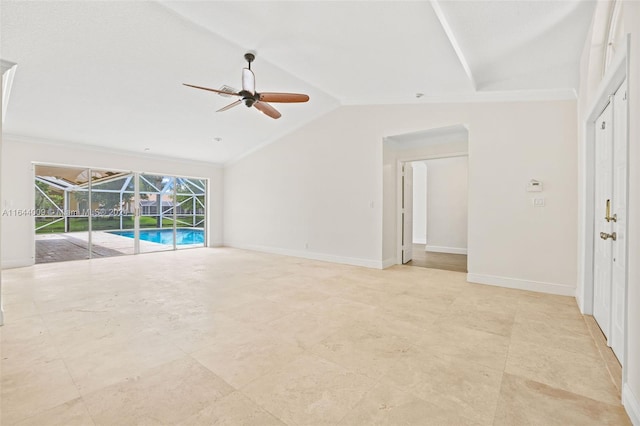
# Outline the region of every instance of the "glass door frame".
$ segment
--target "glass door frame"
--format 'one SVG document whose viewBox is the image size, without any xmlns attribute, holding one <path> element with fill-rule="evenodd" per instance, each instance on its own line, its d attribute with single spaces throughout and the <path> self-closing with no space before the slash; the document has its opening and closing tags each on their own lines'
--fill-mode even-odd
<svg viewBox="0 0 640 426">
<path fill-rule="evenodd" d="M 178 178 L 173 175 L 161 174 L 144 172 L 142 173 L 136 173 L 136 187 L 138 190 L 138 199 L 135 203 L 139 210 L 137 215 L 138 229 L 138 237 L 142 228 L 140 225 L 140 219 L 144 216 L 156 217 L 156 223 L 160 225 L 157 227 L 158 231 L 169 228 L 163 228 L 164 214 L 163 195 L 169 193 L 164 191 L 164 182 L 165 178 L 171 179 L 167 185 L 171 185 L 171 191 L 172 205 L 169 210 L 172 210 L 171 218 L 172 224 L 171 228 L 172 232 L 172 246 L 171 250 L 177 250 L 176 198 L 176 183 Z M 155 194 L 157 202 L 155 214 L 144 215 L 140 210 L 142 197 L 140 193 L 151 194 Z M 137 238 L 138 250 L 136 254 L 146 253 L 160 251 L 171 251 L 167 249 L 145 251 L 139 247 L 141 238 Z M 142 179 L 151 187 L 159 192 L 147 191 L 140 191 L 142 187 L 141 181 Z M 162 178 L 155 183 L 146 178 L 151 177 Z"/>
<path fill-rule="evenodd" d="M 110 171 L 130 174 L 134 183 L 133 200 L 134 204 L 133 219 L 134 224 L 133 255 L 144 253 L 140 248 L 140 218 L 142 217 L 140 187 L 140 179 L 142 175 L 154 175 L 170 177 L 174 183 L 171 192 L 172 201 L 171 213 L 173 239 L 172 250 L 178 251 L 177 236 L 177 213 L 178 209 L 177 196 L 177 184 L 179 179 L 196 179 L 202 181 L 204 185 L 203 195 L 204 199 L 204 212 L 202 224 L 203 238 L 203 244 L 193 248 L 208 247 L 209 210 L 209 196 L 208 191 L 210 187 L 209 178 L 171 174 L 148 172 L 141 172 L 105 167 L 89 167 L 43 162 L 32 162 L 33 182 L 36 182 L 36 170 L 38 166 L 86 170 L 88 175 L 87 190 L 88 213 L 87 218 L 87 241 L 88 259 L 93 259 L 93 224 L 94 212 L 92 208 L 94 171 Z M 159 215 L 163 207 L 161 197 L 157 209 Z M 68 219 L 68 211 L 63 211 L 63 216 L 65 223 Z M 36 189 L 34 187 L 34 207 Z M 123 213 L 121 209 L 118 215 L 122 216 Z M 34 229 L 34 237 L 37 229 L 37 225 Z M 39 216 L 35 215 L 34 220 Z M 36 243 L 34 239 L 34 249 Z"/>
</svg>

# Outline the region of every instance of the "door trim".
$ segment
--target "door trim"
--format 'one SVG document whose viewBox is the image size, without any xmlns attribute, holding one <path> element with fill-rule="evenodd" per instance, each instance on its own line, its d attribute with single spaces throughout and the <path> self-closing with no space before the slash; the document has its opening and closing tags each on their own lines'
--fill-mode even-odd
<svg viewBox="0 0 640 426">
<path fill-rule="evenodd" d="M 626 54 L 618 56 L 603 79 L 592 106 L 588 110 L 588 116 L 583 124 L 584 136 L 584 154 L 581 160 L 585 174 L 580 184 L 583 190 L 583 195 L 580 201 L 581 213 L 579 234 L 584 237 L 579 245 L 579 274 L 578 281 L 581 288 L 576 294 L 579 306 L 583 314 L 593 314 L 593 247 L 595 235 L 594 227 L 595 221 L 593 209 L 595 202 L 594 190 L 595 184 L 595 171 L 594 167 L 595 155 L 595 122 L 609 103 L 609 97 L 614 94 L 626 78 L 628 65 Z"/>
<path fill-rule="evenodd" d="M 583 154 L 579 160 L 584 171 L 580 184 L 582 191 L 579 202 L 579 235 L 583 238 L 579 239 L 578 266 L 578 290 L 575 295 L 581 312 L 588 315 L 593 315 L 594 279 L 593 267 L 594 263 L 595 219 L 594 215 L 595 191 L 595 128 L 597 119 L 610 101 L 610 96 L 614 95 L 629 74 L 629 54 L 630 38 L 627 34 L 626 43 L 626 48 L 613 60 L 601 82 L 591 107 L 587 109 L 587 115 L 582 125 L 584 134 L 583 145 Z M 623 348 L 623 359 L 628 360 L 628 310 L 625 314 L 625 324 Z M 627 381 L 627 369 L 623 365 L 622 372 L 622 380 L 623 388 Z M 625 300 L 628 300 L 628 276 L 625 283 Z M 627 151 L 629 146 L 629 133 L 627 128 Z M 627 127 L 629 122 L 629 112 L 627 108 Z M 625 249 L 628 254 L 628 245 L 625 240 Z"/>
</svg>

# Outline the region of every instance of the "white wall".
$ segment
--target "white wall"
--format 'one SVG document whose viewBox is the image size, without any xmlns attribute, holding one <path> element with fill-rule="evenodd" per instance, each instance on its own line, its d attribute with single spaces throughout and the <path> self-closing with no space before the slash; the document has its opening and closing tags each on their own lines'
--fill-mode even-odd
<svg viewBox="0 0 640 426">
<path fill-rule="evenodd" d="M 624 37 L 614 41 L 613 46 L 618 51 L 626 48 L 626 34 L 630 36 L 629 64 L 627 70 L 629 121 L 629 181 L 628 214 L 629 220 L 628 239 L 628 258 L 627 333 L 628 337 L 623 378 L 623 402 L 628 413 L 635 425 L 640 425 L 640 312 L 637 308 L 640 304 L 640 230 L 640 185 L 640 103 L 640 2 L 630 1 L 622 1 L 622 20 Z M 591 250 L 591 242 L 584 239 L 583 230 L 589 225 L 585 223 L 586 209 L 593 205 L 587 186 L 589 175 L 588 157 L 591 150 L 585 130 L 585 124 L 603 77 L 603 55 L 608 30 L 611 2 L 602 2 L 597 5 L 594 21 L 582 55 L 580 71 L 581 82 L 578 103 L 579 120 L 578 125 L 579 134 L 578 143 L 580 166 L 579 171 L 580 207 L 578 226 L 579 231 L 578 250 L 581 256 Z M 585 284 L 584 263 L 581 259 L 578 294 L 581 295 Z M 580 300 L 580 305 L 584 310 L 587 300 Z"/>
<path fill-rule="evenodd" d="M 383 160 L 383 137 L 466 123 L 469 133 L 469 223 L 468 242 L 470 279 L 538 289 L 573 295 L 576 282 L 576 239 L 577 193 L 576 101 L 550 101 L 546 102 L 511 102 L 342 107 L 225 169 L 225 244 L 376 267 L 380 267 L 396 254 L 396 157 L 385 147 Z M 533 208 L 524 184 L 534 177 L 545 182 L 546 208 Z M 430 147 L 432 153 L 452 152 L 450 146 Z"/>
<path fill-rule="evenodd" d="M 34 205 L 34 178 L 32 162 L 38 162 L 99 168 L 107 168 L 208 178 L 210 183 L 209 194 L 210 213 L 209 218 L 209 246 L 222 245 L 222 227 L 223 171 L 221 167 L 210 164 L 97 149 L 76 145 L 27 140 L 4 137 L 2 141 L 2 166 L 1 170 L 2 200 L 2 209 L 31 209 Z M 28 266 L 34 263 L 34 217 L 4 216 L 2 222 L 2 267 Z"/>
<path fill-rule="evenodd" d="M 382 133 L 372 141 L 361 137 L 359 127 L 369 125 L 352 121 L 351 108 L 347 107 L 333 112 L 230 166 L 225 169 L 225 245 L 255 249 L 374 267 L 379 264 L 381 241 L 380 231 L 381 227 L 379 210 L 381 206 L 380 184 L 381 146 Z"/>
<path fill-rule="evenodd" d="M 424 250 L 448 253 L 467 254 L 467 231 L 468 209 L 467 202 L 468 156 L 462 156 L 429 160 L 425 161 L 427 176 L 427 244 Z"/>
<path fill-rule="evenodd" d="M 415 162 L 411 162 L 413 169 L 413 235 L 412 239 L 414 244 L 426 244 L 427 224 L 427 171 L 425 163 L 421 161 L 417 161 Z"/>
</svg>

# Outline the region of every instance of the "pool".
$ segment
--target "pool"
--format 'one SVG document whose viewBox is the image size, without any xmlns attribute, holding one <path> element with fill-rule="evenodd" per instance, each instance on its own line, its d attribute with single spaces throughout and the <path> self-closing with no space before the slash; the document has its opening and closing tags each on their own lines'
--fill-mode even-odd
<svg viewBox="0 0 640 426">
<path fill-rule="evenodd" d="M 173 229 L 140 229 L 140 240 L 162 244 L 173 245 Z M 200 229 L 180 228 L 176 230 L 176 245 L 187 245 L 204 244 L 204 231 Z M 109 231 L 113 234 L 134 239 L 134 231 Z"/>
</svg>

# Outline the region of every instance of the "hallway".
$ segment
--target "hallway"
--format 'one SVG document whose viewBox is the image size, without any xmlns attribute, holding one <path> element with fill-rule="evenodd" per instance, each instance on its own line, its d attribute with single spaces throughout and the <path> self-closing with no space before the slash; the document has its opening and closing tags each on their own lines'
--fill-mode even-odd
<svg viewBox="0 0 640 426">
<path fill-rule="evenodd" d="M 419 267 L 446 270 L 457 272 L 467 272 L 467 255 L 431 252 L 425 252 L 425 244 L 413 244 L 413 259 L 405 265 L 410 266 L 415 266 Z"/>
</svg>

